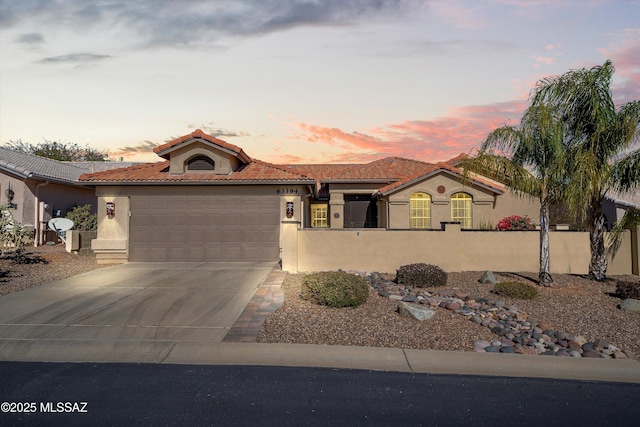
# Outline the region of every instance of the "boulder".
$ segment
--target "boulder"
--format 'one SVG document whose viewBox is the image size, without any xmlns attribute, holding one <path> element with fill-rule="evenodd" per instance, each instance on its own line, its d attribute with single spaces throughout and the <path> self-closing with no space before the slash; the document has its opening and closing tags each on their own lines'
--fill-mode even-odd
<svg viewBox="0 0 640 427">
<path fill-rule="evenodd" d="M 485 284 L 490 284 L 494 285 L 498 282 L 497 281 L 493 273 L 489 270 L 488 270 L 483 273 L 483 274 L 479 280 L 480 283 Z"/>
<path fill-rule="evenodd" d="M 640 300 L 632 299 L 625 299 L 625 300 L 621 302 L 620 307 L 623 311 L 634 312 L 640 312 Z"/>
<path fill-rule="evenodd" d="M 432 319 L 436 314 L 434 310 L 421 306 L 416 306 L 416 305 L 403 302 L 400 302 L 398 306 L 398 310 L 400 314 L 404 317 L 412 318 L 420 321 Z"/>
</svg>

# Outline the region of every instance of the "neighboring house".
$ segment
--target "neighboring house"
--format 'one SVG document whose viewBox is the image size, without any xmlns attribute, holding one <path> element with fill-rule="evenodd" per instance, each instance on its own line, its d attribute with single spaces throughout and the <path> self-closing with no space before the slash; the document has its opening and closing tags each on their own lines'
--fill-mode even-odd
<svg viewBox="0 0 640 427">
<path fill-rule="evenodd" d="M 95 186 L 98 199 L 98 237 L 91 246 L 101 262 L 128 261 L 278 261 L 284 239 L 290 238 L 281 231 L 284 225 L 296 224 L 300 227 L 334 230 L 351 229 L 441 229 L 441 223 L 460 222 L 463 229 L 494 225 L 506 215 L 529 215 L 535 222 L 540 207 L 536 200 L 514 197 L 500 184 L 485 177 L 471 176 L 464 184 L 462 171 L 457 166 L 464 156 L 436 164 L 394 157 L 363 164 L 313 165 L 275 165 L 251 158 L 240 148 L 197 130 L 189 134 L 153 149 L 165 162 L 144 164 L 121 169 L 84 174 L 78 181 L 87 186 Z"/>
<path fill-rule="evenodd" d="M 628 208 L 633 208 L 640 209 L 640 192 L 621 194 L 617 192 L 610 191 L 605 199 L 603 203 L 603 212 L 605 215 L 606 221 L 605 225 L 607 230 L 611 230 L 616 221 L 620 220 Z"/>
<path fill-rule="evenodd" d="M 64 216 L 75 206 L 90 204 L 95 213 L 97 202 L 94 186 L 78 183 L 78 177 L 83 174 L 92 171 L 92 164 L 99 162 L 61 162 L 0 147 L 0 204 L 11 204 L 13 217 L 34 232 L 34 244 L 38 245 L 46 241 L 47 222 L 53 217 Z M 131 163 L 108 162 L 100 162 L 111 168 L 133 165 Z"/>
</svg>

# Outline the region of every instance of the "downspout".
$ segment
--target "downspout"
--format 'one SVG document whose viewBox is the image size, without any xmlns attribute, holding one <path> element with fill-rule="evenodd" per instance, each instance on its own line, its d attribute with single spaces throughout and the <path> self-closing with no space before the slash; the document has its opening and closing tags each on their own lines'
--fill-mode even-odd
<svg viewBox="0 0 640 427">
<path fill-rule="evenodd" d="M 40 224 L 39 205 L 39 200 L 38 191 L 40 187 L 44 186 L 49 184 L 49 179 L 44 182 L 36 185 L 35 190 L 35 219 L 34 228 L 35 232 L 34 241 L 34 246 L 38 246 L 42 243 L 41 240 Z"/>
</svg>

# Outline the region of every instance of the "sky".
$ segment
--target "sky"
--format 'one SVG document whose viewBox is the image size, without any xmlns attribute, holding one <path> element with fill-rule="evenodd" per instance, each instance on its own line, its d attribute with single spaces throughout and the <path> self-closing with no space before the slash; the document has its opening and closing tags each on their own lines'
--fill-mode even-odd
<svg viewBox="0 0 640 427">
<path fill-rule="evenodd" d="M 34 144 L 52 140 L 110 151 L 110 158 L 134 161 L 160 161 L 151 148 L 199 128 L 243 149 L 249 156 L 272 163 L 364 163 L 392 155 L 434 162 L 476 151 L 493 128 L 518 123 L 535 83 L 542 78 L 612 61 L 616 69 L 611 89 L 617 105 L 640 99 L 640 0 L 483 0 L 0 0 L 0 145 L 19 140 Z"/>
</svg>

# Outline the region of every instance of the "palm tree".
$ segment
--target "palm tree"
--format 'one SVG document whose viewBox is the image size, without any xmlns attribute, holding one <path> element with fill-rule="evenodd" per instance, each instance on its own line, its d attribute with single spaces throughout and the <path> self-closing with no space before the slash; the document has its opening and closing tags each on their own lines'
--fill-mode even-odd
<svg viewBox="0 0 640 427">
<path fill-rule="evenodd" d="M 564 187 L 566 163 L 566 151 L 563 142 L 563 125 L 553 110 L 543 105 L 529 107 L 525 112 L 518 127 L 504 126 L 491 132 L 481 147 L 479 155 L 464 162 L 463 166 L 466 171 L 478 172 L 495 177 L 502 181 L 514 192 L 522 196 L 539 198 L 540 203 L 540 260 L 539 283 L 544 286 L 554 282 L 550 273 L 549 226 L 549 208 L 551 203 L 560 200 Z"/>
<path fill-rule="evenodd" d="M 605 246 L 605 219 L 602 204 L 608 191 L 618 185 L 632 186 L 640 180 L 640 174 L 637 169 L 638 149 L 624 157 L 625 152 L 639 135 L 640 113 L 640 101 L 633 101 L 622 106 L 616 110 L 610 88 L 614 68 L 610 60 L 601 65 L 587 69 L 572 70 L 560 76 L 549 77 L 538 82 L 534 90 L 532 106 L 546 105 L 554 107 L 560 113 L 564 123 L 565 144 L 569 154 L 568 175 L 566 201 L 573 215 L 587 210 L 587 222 L 590 234 L 591 261 L 589 267 L 589 278 L 604 282 L 607 265 Z"/>
</svg>

